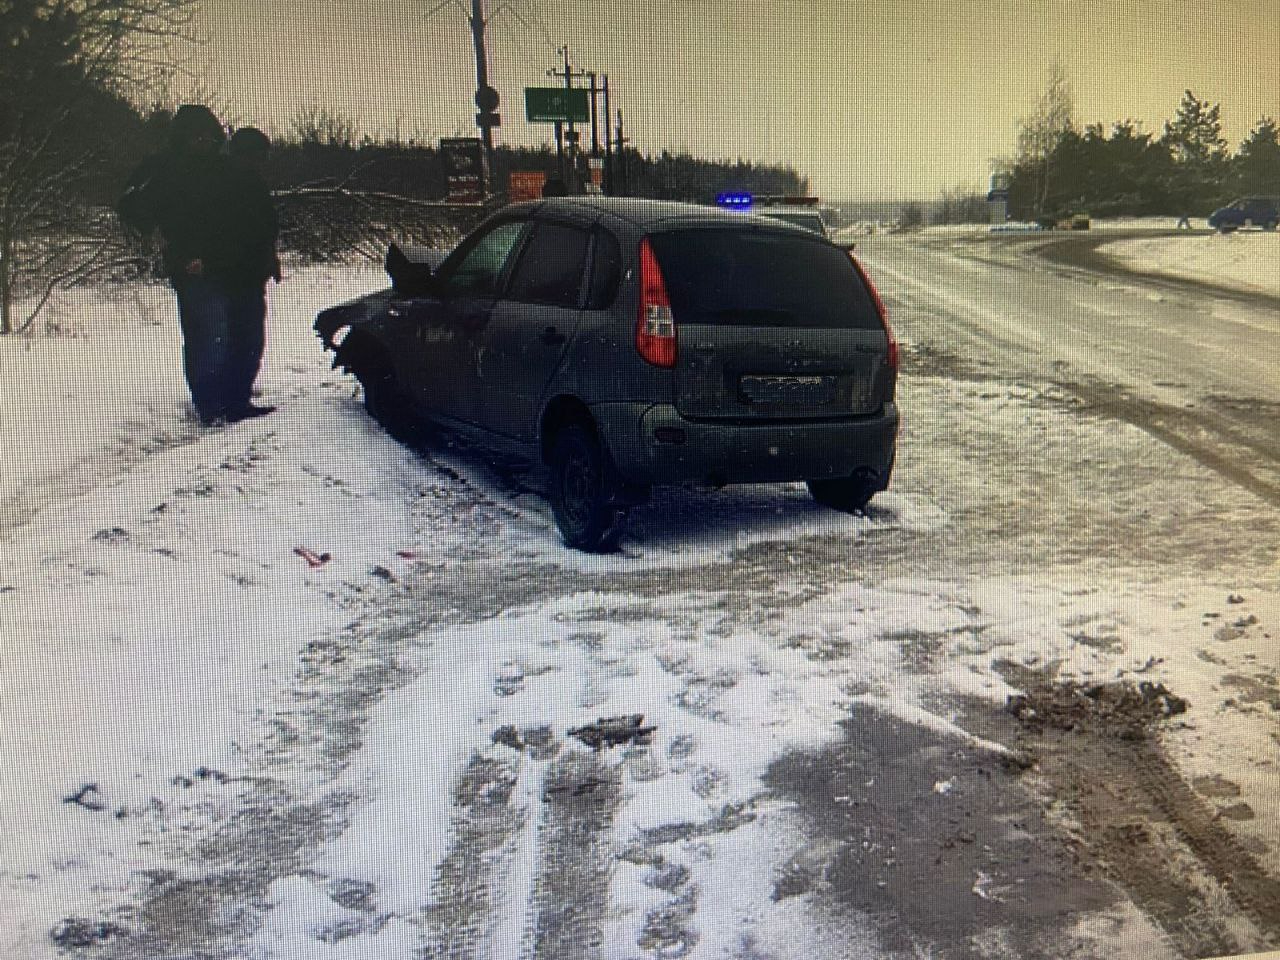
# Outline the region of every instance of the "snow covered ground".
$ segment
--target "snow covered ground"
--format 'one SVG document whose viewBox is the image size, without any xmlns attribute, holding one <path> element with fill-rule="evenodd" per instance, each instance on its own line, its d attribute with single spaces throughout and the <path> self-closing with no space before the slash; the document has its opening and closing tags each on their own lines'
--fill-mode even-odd
<svg viewBox="0 0 1280 960">
<path fill-rule="evenodd" d="M 163 287 L 95 289 L 58 301 L 51 316 L 61 334 L 0 342 L 0 539 L 0 757 L 7 766 L 0 812 L 0 956 L 58 957 L 60 944 L 104 950 L 180 926 L 199 948 L 258 958 L 401 958 L 477 935 L 493 957 L 529 956 L 531 930 L 552 913 L 548 838 L 571 829 L 545 801 L 563 783 L 601 792 L 617 860 L 598 903 L 611 956 L 881 956 L 877 924 L 863 915 L 832 930 L 776 885 L 796 853 L 794 812 L 763 785 L 779 757 L 832 745 L 852 712 L 884 714 L 996 759 L 1005 749 L 957 726 L 957 704 L 969 697 L 998 706 L 1014 691 L 993 666 L 1002 660 L 1096 681 L 1135 673 L 1165 682 L 1192 702 L 1191 721 L 1172 742 L 1197 775 L 1232 770 L 1244 802 L 1265 809 L 1273 782 L 1260 746 L 1266 718 L 1220 709 L 1222 675 L 1277 666 L 1267 624 L 1280 622 L 1280 600 L 1265 577 L 1229 584 L 1186 576 L 1151 583 L 1151 570 L 1103 583 L 1086 567 L 1005 570 L 995 541 L 991 573 L 953 572 L 946 555 L 900 576 L 866 565 L 873 543 L 910 537 L 944 546 L 957 521 L 921 475 L 960 467 L 936 457 L 954 423 L 988 417 L 993 430 L 1033 437 L 1048 478 L 1058 437 L 1089 437 L 1100 428 L 1032 393 L 932 380 L 902 386 L 908 415 L 899 484 L 867 519 L 818 510 L 798 486 L 660 493 L 615 557 L 586 557 L 561 548 L 546 505 L 469 458 L 439 450 L 421 459 L 385 437 L 353 399 L 352 384 L 330 371 L 309 326 L 317 308 L 381 284 L 374 270 L 300 269 L 275 292 L 262 394 L 281 409 L 269 418 L 208 431 L 195 426 L 185 405 L 172 303 Z M 629 712 L 657 726 L 652 743 L 605 761 L 566 735 L 570 728 Z M 703 572 L 752 551 L 773 551 L 767 592 L 754 593 L 750 565 L 732 589 Z M 847 578 L 815 583 L 798 550 L 816 539 L 849 557 Z M 1099 458 L 1160 456 L 1157 442 L 1133 429 L 1089 441 Z M 1118 908 L 1086 938 L 1157 940 L 1147 922 Z M 258 864 L 213 900 L 188 898 L 190 883 L 214 888 L 237 856 Z M 918 789 L 944 816 L 955 783 L 943 776 Z M 1247 495 L 1206 483 L 1205 497 L 1229 516 Z M 991 495 L 990 477 L 961 491 L 975 503 Z"/>
<path fill-rule="evenodd" d="M 1118 241 L 1098 248 L 1101 252 L 1113 257 L 1131 269 L 1197 280 L 1280 296 L 1280 233 L 1249 230 L 1228 234 L 1194 235 Z"/>
</svg>

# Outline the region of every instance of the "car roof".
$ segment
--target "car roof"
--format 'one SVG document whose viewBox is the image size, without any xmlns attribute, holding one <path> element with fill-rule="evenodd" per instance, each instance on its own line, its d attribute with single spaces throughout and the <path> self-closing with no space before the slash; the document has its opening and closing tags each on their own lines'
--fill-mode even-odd
<svg viewBox="0 0 1280 960">
<path fill-rule="evenodd" d="M 634 225 L 645 231 L 658 227 L 688 226 L 708 224 L 727 224 L 739 225 L 747 223 L 773 229 L 792 231 L 801 229 L 758 215 L 689 203 L 639 198 L 584 196 L 549 198 L 512 205 L 503 212 L 561 211 L 572 214 L 602 213 Z"/>
</svg>

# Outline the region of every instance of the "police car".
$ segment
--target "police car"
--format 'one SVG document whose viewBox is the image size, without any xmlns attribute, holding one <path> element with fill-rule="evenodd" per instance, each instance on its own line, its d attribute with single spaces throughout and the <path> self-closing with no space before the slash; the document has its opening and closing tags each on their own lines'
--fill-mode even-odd
<svg viewBox="0 0 1280 960">
<path fill-rule="evenodd" d="M 743 192 L 718 194 L 717 205 L 723 208 L 749 212 L 780 220 L 816 233 L 828 239 L 832 239 L 831 232 L 820 211 L 819 198 L 808 196 L 772 195 L 755 195 Z"/>
</svg>

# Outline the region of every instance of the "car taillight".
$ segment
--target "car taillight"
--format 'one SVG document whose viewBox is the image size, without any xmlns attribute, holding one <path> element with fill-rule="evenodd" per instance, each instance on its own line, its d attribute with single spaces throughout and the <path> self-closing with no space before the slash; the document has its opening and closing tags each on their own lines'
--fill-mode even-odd
<svg viewBox="0 0 1280 960">
<path fill-rule="evenodd" d="M 899 351 L 898 344 L 890 326 L 886 307 L 875 286 L 858 259 L 850 251 L 850 258 L 871 296 L 887 337 L 888 343 L 887 364 L 893 371 L 897 372 L 899 367 Z"/>
<path fill-rule="evenodd" d="M 669 368 L 674 367 L 676 358 L 676 327 L 664 279 L 648 238 L 643 238 L 640 245 L 640 286 L 639 309 L 635 335 L 636 349 L 642 358 L 653 365 Z"/>
</svg>

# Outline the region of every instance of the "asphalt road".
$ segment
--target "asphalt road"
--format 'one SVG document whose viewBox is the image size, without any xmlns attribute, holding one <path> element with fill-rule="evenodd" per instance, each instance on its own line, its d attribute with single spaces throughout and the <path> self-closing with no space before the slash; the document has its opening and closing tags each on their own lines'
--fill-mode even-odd
<svg viewBox="0 0 1280 960">
<path fill-rule="evenodd" d="M 971 372 L 991 372 L 1059 385 L 1103 413 L 1134 424 L 1275 505 L 1280 503 L 1280 435 L 1272 428 L 1280 402 L 1280 340 L 1273 335 L 1280 299 L 1200 282 L 1132 273 L 1096 249 L 1100 244 L 1127 238 L 1117 231 L 1100 236 L 993 235 L 985 241 L 870 242 L 859 246 L 874 268 L 882 269 L 909 316 L 907 331 L 921 347 Z M 1173 232 L 1169 235 L 1193 242 L 1196 235 Z"/>
</svg>

